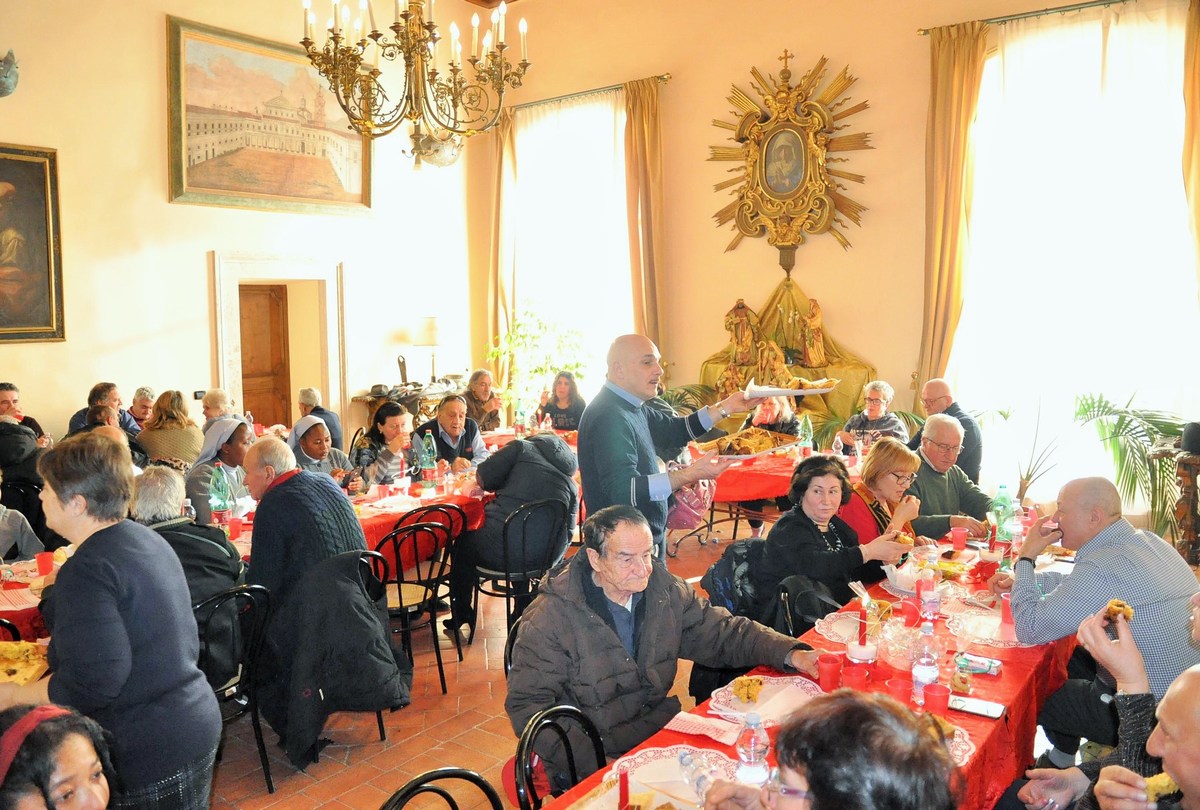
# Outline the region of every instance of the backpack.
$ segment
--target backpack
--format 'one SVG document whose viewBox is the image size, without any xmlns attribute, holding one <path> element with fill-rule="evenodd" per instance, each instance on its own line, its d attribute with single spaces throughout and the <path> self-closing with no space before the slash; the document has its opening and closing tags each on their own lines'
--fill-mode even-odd
<svg viewBox="0 0 1200 810">
<path fill-rule="evenodd" d="M 711 566 L 701 579 L 701 587 L 708 593 L 710 603 L 725 608 L 735 615 L 748 615 L 750 607 L 754 604 L 754 597 L 749 579 L 749 571 L 762 557 L 764 540 L 760 539 L 745 539 L 731 543 L 718 561 Z"/>
</svg>

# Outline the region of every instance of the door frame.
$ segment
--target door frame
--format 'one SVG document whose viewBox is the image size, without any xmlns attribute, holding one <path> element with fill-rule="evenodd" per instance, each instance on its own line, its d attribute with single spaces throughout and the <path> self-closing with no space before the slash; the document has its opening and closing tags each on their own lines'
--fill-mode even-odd
<svg viewBox="0 0 1200 810">
<path fill-rule="evenodd" d="M 318 281 L 318 285 L 321 346 L 321 385 L 325 407 L 340 415 L 344 414 L 346 387 L 344 296 L 343 281 L 343 263 L 298 256 L 210 251 L 208 255 L 212 283 L 214 350 L 212 358 L 212 371 L 218 387 L 224 389 L 236 403 L 242 404 L 240 306 L 238 287 L 243 283 L 285 283 L 289 281 Z"/>
</svg>

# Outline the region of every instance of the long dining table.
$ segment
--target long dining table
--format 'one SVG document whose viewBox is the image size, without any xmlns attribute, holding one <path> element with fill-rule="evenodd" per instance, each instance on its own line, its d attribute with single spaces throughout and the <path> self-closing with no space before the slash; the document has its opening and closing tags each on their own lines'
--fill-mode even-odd
<svg viewBox="0 0 1200 810">
<path fill-rule="evenodd" d="M 999 675 L 974 675 L 972 697 L 1004 704 L 1004 713 L 998 720 L 951 709 L 945 719 L 966 733 L 962 741 L 969 751 L 960 766 L 964 790 L 959 806 L 964 810 L 989 810 L 1012 781 L 1021 775 L 1032 757 L 1037 715 L 1044 702 L 1065 680 L 1066 662 L 1074 648 L 1074 637 L 1036 646 L 1018 646 L 1012 643 L 998 647 L 976 641 L 969 649 L 970 653 L 1002 661 Z M 658 750 L 685 747 L 714 751 L 736 760 L 733 745 L 724 745 L 709 737 L 666 730 L 656 733 L 616 762 L 607 765 L 546 806 L 556 808 L 579 807 L 616 808 L 616 770 L 625 767 L 621 760 L 645 761 Z M 815 649 L 842 654 L 846 644 L 829 639 L 814 627 L 799 638 Z M 885 682 L 894 675 L 891 667 L 879 660 L 870 666 L 871 674 L 867 691 L 886 693 Z M 937 621 L 934 632 L 953 651 L 953 639 L 944 620 Z M 897 598 L 877 584 L 868 589 L 873 597 L 890 601 Z M 710 710 L 711 698 L 692 709 L 692 715 L 703 716 Z M 773 676 L 783 673 L 762 666 L 750 674 Z M 837 614 L 857 613 L 857 605 L 852 602 Z M 774 741 L 778 727 L 769 727 L 768 731 Z M 812 683 L 809 692 L 820 692 L 819 687 Z M 772 748 L 771 765 L 776 764 Z"/>
</svg>

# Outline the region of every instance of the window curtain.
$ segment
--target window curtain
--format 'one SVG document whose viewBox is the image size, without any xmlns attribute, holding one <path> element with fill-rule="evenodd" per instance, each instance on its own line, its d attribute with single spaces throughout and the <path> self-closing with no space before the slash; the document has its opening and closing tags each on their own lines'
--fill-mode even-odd
<svg viewBox="0 0 1200 810">
<path fill-rule="evenodd" d="M 494 159 L 496 168 L 492 236 L 491 267 L 488 275 L 487 320 L 488 335 L 493 337 L 505 334 L 512 325 L 514 301 L 513 252 L 513 229 L 505 221 L 504 189 L 512 187 L 515 164 L 512 109 L 506 108 L 501 111 L 499 121 L 494 131 Z M 500 358 L 492 362 L 495 387 L 505 391 L 509 386 L 509 367 L 506 359 Z"/>
<path fill-rule="evenodd" d="M 1195 246 L 1180 168 L 1184 127 L 1184 49 L 1187 0 L 1141 0 L 1120 5 L 1031 18 L 992 26 L 997 50 L 987 58 L 971 140 L 973 198 L 968 213 L 970 240 L 964 260 L 962 312 L 946 375 L 964 409 L 983 413 L 983 484 L 1015 487 L 1018 471 L 1053 442 L 1052 470 L 1030 490 L 1035 500 L 1053 500 L 1063 482 L 1085 475 L 1112 475 L 1112 467 L 1093 426 L 1074 423 L 1075 397 L 1096 393 L 1121 406 L 1165 410 L 1193 419 L 1200 410 L 1200 393 L 1188 373 L 1187 353 L 1200 329 Z"/>
<path fill-rule="evenodd" d="M 662 220 L 662 137 L 659 110 L 659 81 L 656 77 L 629 82 L 624 85 L 626 116 L 625 142 L 626 160 L 626 192 L 634 323 L 634 330 L 650 338 L 665 355 L 667 350 L 663 346 L 661 291 L 663 229 Z"/>
<path fill-rule="evenodd" d="M 926 205 L 925 300 L 914 410 L 920 407 L 919 392 L 925 381 L 944 374 L 962 309 L 962 268 L 968 235 L 967 229 L 972 193 L 969 134 L 976 109 L 984 62 L 988 25 L 977 21 L 931 29 L 931 87 L 927 131 L 926 166 Z"/>
<path fill-rule="evenodd" d="M 1196 247 L 1198 276 L 1200 276 L 1200 0 L 1190 0 L 1186 23 L 1186 33 L 1184 63 L 1184 93 L 1185 115 L 1183 161 L 1184 184 L 1190 209 L 1192 234 Z"/>
</svg>

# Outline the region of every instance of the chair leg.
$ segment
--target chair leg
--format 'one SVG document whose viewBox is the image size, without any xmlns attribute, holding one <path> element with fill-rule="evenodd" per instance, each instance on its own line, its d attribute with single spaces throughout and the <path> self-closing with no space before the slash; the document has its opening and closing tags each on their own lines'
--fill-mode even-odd
<svg viewBox="0 0 1200 810">
<path fill-rule="evenodd" d="M 382 712 L 382 710 L 376 710 L 377 722 L 381 741 L 386 741 L 386 734 Z"/>
<path fill-rule="evenodd" d="M 441 653 L 441 649 L 436 624 L 436 620 L 431 620 L 430 625 L 432 643 L 434 650 L 438 668 L 440 681 L 443 694 L 447 694 L 448 692 Z"/>
<path fill-rule="evenodd" d="M 480 598 L 479 583 L 477 579 L 472 592 L 472 612 L 473 618 L 470 624 L 470 630 L 468 638 L 468 646 L 472 646 L 479 617 L 479 604 Z"/>
<path fill-rule="evenodd" d="M 273 794 L 275 790 L 270 770 L 270 766 L 265 747 L 256 699 L 251 697 L 250 711 L 253 730 L 267 787 L 269 793 Z"/>
</svg>

